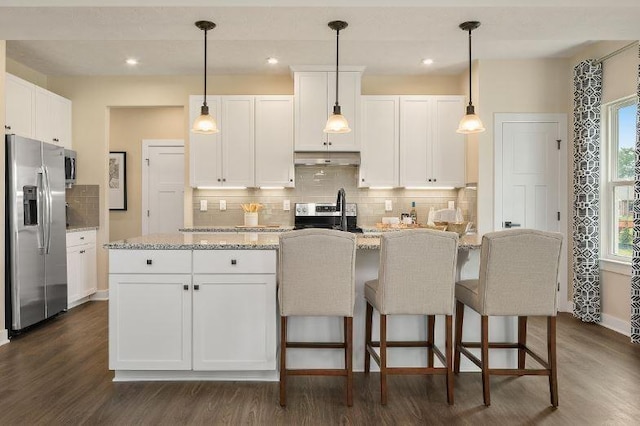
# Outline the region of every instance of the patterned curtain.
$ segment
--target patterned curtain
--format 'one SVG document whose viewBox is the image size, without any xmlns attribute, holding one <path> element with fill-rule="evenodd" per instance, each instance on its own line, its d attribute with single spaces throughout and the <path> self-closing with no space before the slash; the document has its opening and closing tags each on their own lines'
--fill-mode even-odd
<svg viewBox="0 0 640 426">
<path fill-rule="evenodd" d="M 631 297 L 631 340 L 635 343 L 640 343 L 640 154 L 640 64 L 638 70 L 638 101 L 636 128 L 637 137 L 636 144 L 635 184 L 634 187 L 634 228 L 633 247 L 632 270 Z M 639 50 L 639 59 L 640 57 L 640 48 Z"/>
<path fill-rule="evenodd" d="M 586 322 L 601 322 L 601 309 L 599 263 L 599 203 L 600 181 L 600 114 L 602 90 L 602 64 L 590 59 L 578 64 L 574 69 L 574 213 L 573 240 L 573 286 L 574 316 Z M 640 216 L 637 224 L 640 228 Z"/>
</svg>

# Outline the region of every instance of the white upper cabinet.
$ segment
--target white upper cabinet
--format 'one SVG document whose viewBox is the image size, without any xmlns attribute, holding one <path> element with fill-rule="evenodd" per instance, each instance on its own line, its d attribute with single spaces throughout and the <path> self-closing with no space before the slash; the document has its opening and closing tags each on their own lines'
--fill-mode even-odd
<svg viewBox="0 0 640 426">
<path fill-rule="evenodd" d="M 462 187 L 465 183 L 465 162 L 464 137 L 456 132 L 458 122 L 464 113 L 464 96 L 400 96 L 400 185 L 406 187 Z"/>
<path fill-rule="evenodd" d="M 56 94 L 48 91 L 39 87 L 35 87 L 35 138 L 42 141 L 62 146 L 68 149 L 72 149 L 71 136 L 71 101 Z"/>
<path fill-rule="evenodd" d="M 294 131 L 293 96 L 255 96 L 255 173 L 256 187 L 272 187 L 277 186 L 294 187 L 294 179 L 293 150 Z"/>
<path fill-rule="evenodd" d="M 17 135 L 29 138 L 34 138 L 35 94 L 35 87 L 33 84 L 7 73 L 6 75 L 5 96 L 6 105 L 5 126 L 5 133 L 13 133 Z"/>
<path fill-rule="evenodd" d="M 222 96 L 221 101 L 222 111 L 220 125 L 220 132 L 222 140 L 222 185 L 236 187 L 255 187 L 254 166 L 254 133 L 255 129 L 254 122 L 254 96 Z"/>
<path fill-rule="evenodd" d="M 221 158 L 221 133 L 211 134 L 208 135 L 189 132 L 189 137 L 190 145 L 189 149 L 190 165 L 190 184 L 192 187 L 215 186 L 221 186 L 222 182 Z M 194 95 L 189 97 L 189 127 L 200 114 L 203 101 L 203 95 Z M 216 120 L 220 128 L 220 97 L 214 96 L 207 96 L 207 103 L 210 113 Z"/>
<path fill-rule="evenodd" d="M 294 73 L 295 113 L 295 151 L 316 151 L 321 150 L 344 151 L 360 151 L 358 128 L 360 111 L 361 73 L 352 71 L 340 72 L 339 85 L 339 103 L 343 114 L 348 121 L 352 131 L 345 134 L 327 134 L 323 132 L 328 118 L 332 113 L 335 102 L 335 73 L 319 71 L 302 71 Z"/>
<path fill-rule="evenodd" d="M 6 73 L 6 102 L 5 133 L 14 133 L 21 136 L 36 139 L 44 142 L 51 143 L 72 149 L 71 125 L 72 119 L 72 102 L 67 99 L 8 73 Z"/>
<path fill-rule="evenodd" d="M 399 187 L 399 106 L 400 100 L 399 96 L 362 96 L 361 107 L 361 159 L 359 187 Z"/>
</svg>

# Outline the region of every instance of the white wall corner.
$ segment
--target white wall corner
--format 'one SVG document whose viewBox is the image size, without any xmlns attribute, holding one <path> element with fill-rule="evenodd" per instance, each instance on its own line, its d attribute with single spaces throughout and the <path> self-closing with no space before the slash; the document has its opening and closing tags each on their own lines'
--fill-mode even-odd
<svg viewBox="0 0 640 426">
<path fill-rule="evenodd" d="M 90 298 L 91 301 L 105 301 L 109 300 L 109 291 L 108 289 L 106 290 L 100 290 L 93 294 Z"/>
<path fill-rule="evenodd" d="M 8 330 L 6 329 L 2 330 L 0 330 L 0 346 L 9 343 L 8 334 Z"/>
</svg>

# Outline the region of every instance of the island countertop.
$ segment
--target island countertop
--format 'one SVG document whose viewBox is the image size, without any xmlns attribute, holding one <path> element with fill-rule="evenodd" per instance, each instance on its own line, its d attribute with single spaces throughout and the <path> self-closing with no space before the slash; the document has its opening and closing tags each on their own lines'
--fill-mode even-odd
<svg viewBox="0 0 640 426">
<path fill-rule="evenodd" d="M 109 249 L 154 250 L 277 250 L 279 246 L 279 232 L 237 232 L 183 233 L 167 234 L 153 234 L 108 243 L 103 246 Z M 380 239 L 378 235 L 357 235 L 357 248 L 365 250 L 377 250 L 380 246 Z M 459 239 L 459 248 L 468 250 L 480 247 L 481 237 L 477 235 L 465 235 Z"/>
</svg>

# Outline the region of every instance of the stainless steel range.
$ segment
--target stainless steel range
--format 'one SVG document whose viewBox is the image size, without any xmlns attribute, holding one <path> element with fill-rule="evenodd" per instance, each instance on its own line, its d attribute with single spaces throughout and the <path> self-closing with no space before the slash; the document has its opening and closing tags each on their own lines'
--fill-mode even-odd
<svg viewBox="0 0 640 426">
<path fill-rule="evenodd" d="M 341 212 L 335 203 L 295 203 L 295 212 L 294 229 L 316 228 L 335 229 L 340 229 L 340 224 Z M 357 204 L 353 203 L 346 203 L 347 232 L 362 233 L 362 229 L 357 226 Z"/>
</svg>

